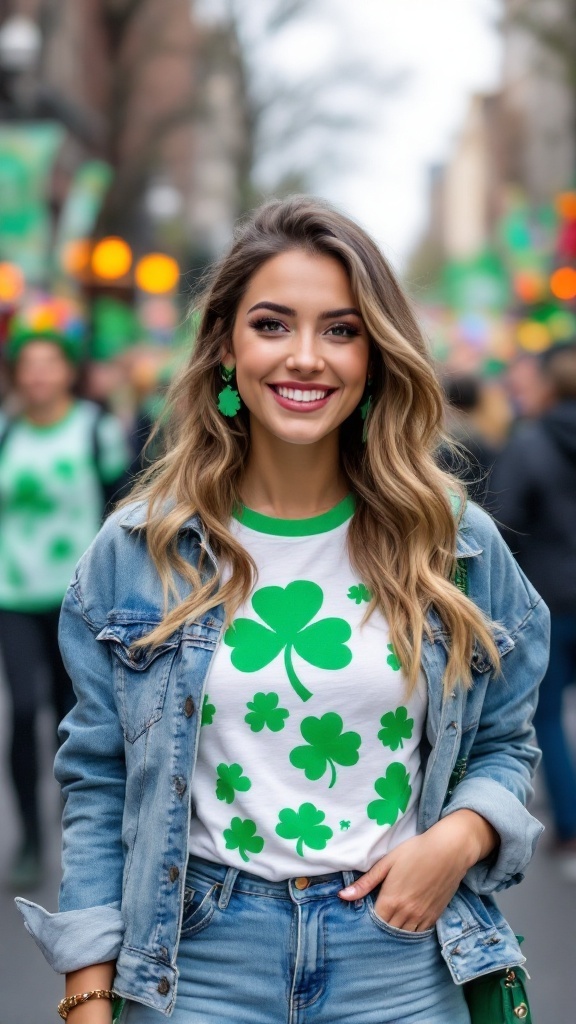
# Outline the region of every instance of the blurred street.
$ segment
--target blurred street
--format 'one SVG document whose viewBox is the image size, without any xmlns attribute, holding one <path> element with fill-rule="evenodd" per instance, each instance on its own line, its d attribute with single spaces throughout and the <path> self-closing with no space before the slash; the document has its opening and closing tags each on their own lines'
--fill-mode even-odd
<svg viewBox="0 0 576 1024">
<path fill-rule="evenodd" d="M 501 907 L 514 930 L 525 937 L 524 949 L 532 982 L 529 988 L 535 1024 L 570 1024 L 574 1019 L 574 1006 L 570 982 L 574 968 L 574 950 L 576 946 L 576 883 L 568 884 L 560 878 L 556 864 L 544 851 L 548 836 L 545 832 L 524 882 L 498 897 Z M 55 1007 L 63 992 L 63 979 L 52 973 L 45 960 L 24 928 L 10 894 L 3 888 L 0 892 L 0 1024 L 43 1024 L 56 1018 Z M 42 795 L 43 821 L 49 840 L 47 844 L 47 876 L 42 886 L 30 896 L 51 911 L 56 909 L 59 874 L 59 800 L 57 786 L 51 775 L 51 723 L 48 714 L 41 718 L 43 770 Z M 0 877 L 4 876 L 16 839 L 16 819 L 5 767 L 6 709 L 4 689 L 0 687 L 0 859 Z M 532 811 L 547 825 L 546 799 L 539 783 Z M 576 687 L 571 691 L 568 719 L 571 734 L 576 744 Z"/>
</svg>

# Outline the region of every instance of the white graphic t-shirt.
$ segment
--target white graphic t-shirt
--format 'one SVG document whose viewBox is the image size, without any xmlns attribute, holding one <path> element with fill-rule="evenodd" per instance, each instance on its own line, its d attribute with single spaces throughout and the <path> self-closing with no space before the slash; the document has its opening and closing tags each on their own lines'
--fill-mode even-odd
<svg viewBox="0 0 576 1024">
<path fill-rule="evenodd" d="M 348 522 L 354 509 L 351 496 L 328 512 L 307 520 L 279 520 L 242 508 L 231 529 L 256 563 L 259 576 L 249 602 L 238 610 L 215 655 L 207 682 L 192 798 L 195 809 L 190 826 L 190 852 L 216 862 L 244 869 L 270 880 L 348 870 L 364 871 L 389 850 L 414 834 L 421 783 L 420 741 L 427 708 L 426 686 L 422 674 L 414 695 L 407 701 L 404 674 L 390 640 L 387 623 L 378 610 L 362 625 L 370 594 L 351 567 L 346 545 Z"/>
</svg>

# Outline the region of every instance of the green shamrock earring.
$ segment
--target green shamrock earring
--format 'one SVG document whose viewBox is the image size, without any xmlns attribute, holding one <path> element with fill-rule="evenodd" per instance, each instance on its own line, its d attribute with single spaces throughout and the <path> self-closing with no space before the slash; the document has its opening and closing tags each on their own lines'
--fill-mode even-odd
<svg viewBox="0 0 576 1024">
<path fill-rule="evenodd" d="M 236 388 L 231 386 L 235 376 L 235 369 L 226 367 L 221 363 L 220 371 L 224 386 L 218 394 L 217 405 L 218 410 L 226 417 L 232 417 L 236 415 L 241 407 L 241 401 L 240 396 Z"/>
</svg>

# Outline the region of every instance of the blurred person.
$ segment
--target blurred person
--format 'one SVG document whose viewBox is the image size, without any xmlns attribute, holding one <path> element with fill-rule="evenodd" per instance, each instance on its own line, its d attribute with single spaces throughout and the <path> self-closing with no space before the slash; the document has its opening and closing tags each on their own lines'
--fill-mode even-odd
<svg viewBox="0 0 576 1024">
<path fill-rule="evenodd" d="M 73 705 L 73 691 L 58 648 L 57 634 L 60 605 L 76 563 L 99 529 L 106 505 L 118 494 L 127 465 L 127 449 L 120 423 L 93 404 L 76 399 L 73 392 L 81 349 L 80 338 L 56 317 L 50 324 L 50 301 L 43 304 L 43 327 L 38 325 L 37 306 L 31 305 L 14 319 L 6 353 L 14 392 L 19 404 L 19 415 L 8 417 L 0 428 L 0 647 L 12 710 L 10 765 L 21 821 L 22 838 L 11 868 L 9 883 L 16 888 L 31 887 L 41 881 L 42 849 L 38 793 L 38 752 L 36 734 L 38 699 L 38 675 L 44 671 L 49 675 L 49 701 L 59 722 Z"/>
<path fill-rule="evenodd" d="M 477 376 L 467 374 L 446 376 L 442 382 L 446 400 L 446 432 L 457 445 L 453 448 L 443 447 L 441 453 L 442 465 L 446 470 L 456 474 L 464 484 L 471 499 L 484 507 L 490 507 L 489 483 L 490 474 L 498 449 L 485 437 L 481 426 L 482 394 L 482 382 Z"/>
<path fill-rule="evenodd" d="M 539 358 L 542 392 L 552 397 L 545 402 L 546 410 L 519 425 L 494 466 L 492 484 L 501 530 L 526 574 L 551 609 L 551 649 L 549 666 L 541 687 L 535 724 L 543 755 L 543 766 L 555 827 L 553 849 L 563 856 L 563 872 L 576 881 L 576 765 L 563 722 L 563 696 L 565 688 L 576 681 L 576 343 L 556 345 Z"/>
<path fill-rule="evenodd" d="M 551 382 L 545 371 L 541 355 L 524 352 L 517 355 L 511 362 L 506 375 L 506 382 L 508 391 L 517 421 L 527 418 L 533 418 L 541 416 L 550 406 L 554 400 Z"/>
<path fill-rule="evenodd" d="M 110 1024 L 114 991 L 125 1000 L 120 1024 L 150 1024 L 161 1021 L 272 1024 L 304 1014 L 309 1024 L 393 1024 L 470 1024 L 463 984 L 495 971 L 495 984 L 526 961 L 491 894 L 520 880 L 542 827 L 525 808 L 537 756 L 531 723 L 535 694 L 547 661 L 548 613 L 489 519 L 433 461 L 443 415 L 441 392 L 416 319 L 383 255 L 363 230 L 327 204 L 306 196 L 268 203 L 243 224 L 230 251 L 213 271 L 194 348 L 170 392 L 173 417 L 164 455 L 150 469 L 132 500 L 112 516 L 80 563 L 64 603 L 59 635 L 78 701 L 63 724 L 55 770 L 64 792 L 64 872 L 57 915 L 19 900 L 27 925 L 55 970 L 68 974 L 60 1013 L 74 1024 Z M 461 942 L 460 956 L 441 956 Z"/>
</svg>

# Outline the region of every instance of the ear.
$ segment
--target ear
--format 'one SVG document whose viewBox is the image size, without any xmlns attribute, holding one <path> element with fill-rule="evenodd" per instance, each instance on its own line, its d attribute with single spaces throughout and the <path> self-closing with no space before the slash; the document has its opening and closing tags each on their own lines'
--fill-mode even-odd
<svg viewBox="0 0 576 1024">
<path fill-rule="evenodd" d="M 224 346 L 221 351 L 220 360 L 221 364 L 225 366 L 228 369 L 234 369 L 236 365 L 236 360 L 234 355 L 232 351 L 228 347 L 224 348 Z"/>
</svg>

